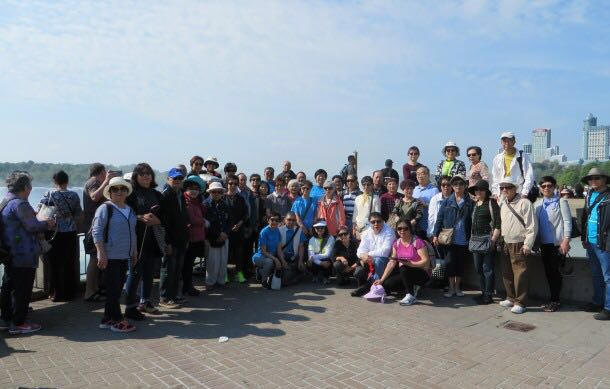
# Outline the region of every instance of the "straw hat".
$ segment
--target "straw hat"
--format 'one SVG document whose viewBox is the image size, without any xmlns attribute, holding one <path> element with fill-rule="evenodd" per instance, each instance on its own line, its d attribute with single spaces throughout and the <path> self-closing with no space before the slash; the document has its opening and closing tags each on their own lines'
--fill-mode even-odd
<svg viewBox="0 0 610 389">
<path fill-rule="evenodd" d="M 113 187 L 125 186 L 128 190 L 127 196 L 129 196 L 132 192 L 132 185 L 126 180 L 122 177 L 115 177 L 110 180 L 108 185 L 104 188 L 103 194 L 105 198 L 109 200 L 111 199 L 110 194 L 110 189 Z"/>
</svg>

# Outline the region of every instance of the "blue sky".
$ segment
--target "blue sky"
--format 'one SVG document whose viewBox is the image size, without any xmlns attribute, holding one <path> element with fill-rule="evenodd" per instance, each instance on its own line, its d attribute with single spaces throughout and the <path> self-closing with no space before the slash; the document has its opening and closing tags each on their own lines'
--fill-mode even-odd
<svg viewBox="0 0 610 389">
<path fill-rule="evenodd" d="M 320 166 L 338 172 L 350 151 L 359 150 L 361 173 L 380 167 L 388 156 L 401 165 L 411 144 L 420 145 L 423 163 L 435 166 L 441 158 L 440 150 L 447 140 L 454 140 L 461 146 L 478 145 L 484 148 L 484 159 L 490 161 L 499 146 L 498 135 L 503 129 L 516 132 L 518 143 L 529 142 L 532 128 L 553 128 L 553 141 L 571 160 L 580 157 L 582 119 L 591 111 L 604 123 L 610 123 L 610 44 L 610 3 L 606 1 L 360 1 L 109 1 L 101 2 L 73 1 L 0 1 L 0 127 L 2 135 L 0 161 L 87 162 L 97 161 L 119 164 L 147 161 L 162 171 L 196 154 L 217 156 L 221 162 L 234 161 L 246 172 L 259 171 L 268 164 L 279 168 L 283 159 L 293 160 L 293 168 L 311 173 Z"/>
</svg>

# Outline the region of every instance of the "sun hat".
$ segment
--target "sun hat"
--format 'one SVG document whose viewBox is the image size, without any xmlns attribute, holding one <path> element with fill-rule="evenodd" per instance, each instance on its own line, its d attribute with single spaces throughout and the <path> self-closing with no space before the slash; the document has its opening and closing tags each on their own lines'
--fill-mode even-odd
<svg viewBox="0 0 610 389">
<path fill-rule="evenodd" d="M 208 193 L 210 193 L 213 191 L 222 191 L 223 193 L 226 191 L 225 189 L 220 182 L 211 182 L 208 189 L 207 190 Z"/>
<path fill-rule="evenodd" d="M 385 299 L 386 295 L 385 288 L 381 285 L 372 285 L 369 292 L 362 297 L 366 299 L 373 302 L 379 300 L 378 302 L 383 303 Z"/>
<path fill-rule="evenodd" d="M 178 177 L 184 177 L 184 176 L 183 172 L 179 169 L 174 167 L 175 168 L 171 168 L 168 173 L 168 177 L 174 179 Z"/>
<path fill-rule="evenodd" d="M 205 190 L 206 185 L 202 178 L 197 175 L 191 175 L 186 178 L 183 184 L 184 187 L 186 187 L 188 183 L 196 183 L 199 187 L 201 191 Z"/>
<path fill-rule="evenodd" d="M 509 131 L 506 131 L 501 134 L 500 139 L 506 138 L 515 139 L 515 137 L 514 133 Z"/>
<path fill-rule="evenodd" d="M 589 170 L 588 174 L 581 179 L 582 184 L 588 184 L 588 181 L 591 176 L 601 176 L 606 177 L 607 182 L 608 180 L 608 175 L 598 168 L 594 167 Z"/>
<path fill-rule="evenodd" d="M 313 225 L 314 229 L 316 227 L 327 227 L 327 224 L 325 220 L 321 220 L 319 221 L 314 224 Z"/>
<path fill-rule="evenodd" d="M 468 192 L 473 195 L 475 195 L 476 190 L 482 190 L 486 191 L 488 199 L 491 195 L 491 193 L 489 189 L 489 183 L 485 180 L 480 180 L 476 182 L 476 184 L 468 188 Z"/>
<path fill-rule="evenodd" d="M 109 200 L 111 199 L 110 194 L 110 190 L 112 187 L 116 187 L 123 186 L 128 188 L 128 192 L 127 196 L 129 196 L 132 192 L 132 185 L 126 180 L 122 177 L 115 177 L 110 180 L 108 185 L 104 188 L 103 194 L 105 198 Z"/>
<path fill-rule="evenodd" d="M 466 184 L 467 184 L 467 180 L 466 179 L 463 175 L 459 174 L 457 174 L 452 177 L 450 181 L 450 184 L 454 184 L 453 183 L 459 180 Z"/>
<path fill-rule="evenodd" d="M 501 187 L 503 183 L 504 184 L 508 184 L 511 185 L 515 187 L 518 187 L 517 182 L 516 184 L 510 176 L 508 177 L 504 177 L 499 181 L 498 186 Z"/>
<path fill-rule="evenodd" d="M 459 156 L 460 154 L 460 150 L 456 142 L 452 141 L 448 141 L 445 145 L 442 150 L 442 155 L 445 156 L 446 154 L 446 148 L 451 147 L 452 147 L 456 149 L 456 156 Z"/>
<path fill-rule="evenodd" d="M 205 166 L 209 163 L 213 163 L 215 166 L 216 169 L 217 167 L 218 169 L 219 165 L 218 161 L 216 157 L 208 156 L 205 160 L 203 165 Z"/>
</svg>

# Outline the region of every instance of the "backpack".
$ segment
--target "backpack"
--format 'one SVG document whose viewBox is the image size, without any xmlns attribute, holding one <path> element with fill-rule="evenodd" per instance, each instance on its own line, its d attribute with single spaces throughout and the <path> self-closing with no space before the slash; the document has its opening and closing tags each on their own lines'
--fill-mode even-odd
<svg viewBox="0 0 610 389">
<path fill-rule="evenodd" d="M 83 243 L 86 254 L 93 254 L 97 252 L 97 247 L 96 249 L 93 239 L 92 230 L 93 224 L 87 233 L 86 233 Z M 110 220 L 113 214 L 113 206 L 109 202 L 103 203 L 107 208 L 108 215 L 106 224 L 104 228 L 104 242 L 106 243 L 108 242 L 109 226 Z"/>
<path fill-rule="evenodd" d="M 537 181 L 534 181 L 532 187 L 526 196 L 529 201 L 533 203 L 540 197 L 540 191 L 536 182 Z M 519 157 L 517 157 L 517 161 L 524 181 L 525 183 L 525 178 L 523 166 L 523 150 L 519 150 Z"/>
<path fill-rule="evenodd" d="M 0 264 L 8 264 L 11 258 L 11 254 L 9 248 L 5 246 L 2 237 L 3 236 L 4 228 L 2 221 L 1 214 L 10 201 L 11 200 L 4 199 L 0 204 Z"/>
</svg>

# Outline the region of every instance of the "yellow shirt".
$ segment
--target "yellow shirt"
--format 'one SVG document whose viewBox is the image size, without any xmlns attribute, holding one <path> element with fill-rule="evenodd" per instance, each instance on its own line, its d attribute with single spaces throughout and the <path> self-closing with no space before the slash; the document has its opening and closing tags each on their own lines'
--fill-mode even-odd
<svg viewBox="0 0 610 389">
<path fill-rule="evenodd" d="M 511 175 L 510 168 L 512 161 L 514 158 L 516 154 L 517 153 L 515 153 L 511 155 L 507 153 L 505 153 L 504 160 L 505 170 L 504 177 L 510 177 Z"/>
</svg>

